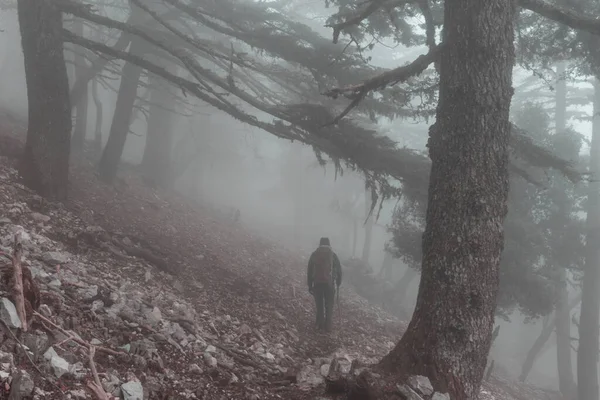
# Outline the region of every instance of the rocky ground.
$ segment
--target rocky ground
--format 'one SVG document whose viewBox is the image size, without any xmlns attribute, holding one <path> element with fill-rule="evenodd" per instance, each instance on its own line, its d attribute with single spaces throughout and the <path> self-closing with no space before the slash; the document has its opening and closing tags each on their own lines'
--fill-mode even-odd
<svg viewBox="0 0 600 400">
<path fill-rule="evenodd" d="M 94 399 L 86 384 L 92 380 L 89 358 L 90 344 L 96 348 L 94 362 L 105 391 L 124 399 L 232 399 L 241 400 L 326 398 L 323 384 L 333 358 L 337 370 L 349 370 L 355 359 L 362 365 L 372 363 L 389 351 L 405 327 L 404 323 L 366 302 L 349 287 L 344 287 L 332 335 L 317 334 L 313 329 L 313 305 L 305 287 L 305 258 L 291 250 L 279 247 L 211 210 L 174 194 L 152 190 L 132 173 L 125 173 L 116 185 L 110 186 L 97 182 L 91 162 L 74 161 L 70 200 L 65 204 L 49 203 L 21 185 L 15 167 L 18 144 L 11 135 L 23 128 L 14 123 L 5 123 L 0 133 L 0 267 L 10 272 L 15 234 L 23 244 L 23 264 L 28 266 L 41 292 L 41 304 L 27 334 L 14 329 L 19 326 L 6 282 L 0 283 L 0 398 L 75 399 Z M 482 390 L 483 399 L 556 399 L 554 394 L 493 377 Z M 413 399 L 432 399 L 426 382 L 415 380 L 412 385 L 400 388 Z M 443 399 L 440 393 L 432 398 Z"/>
</svg>

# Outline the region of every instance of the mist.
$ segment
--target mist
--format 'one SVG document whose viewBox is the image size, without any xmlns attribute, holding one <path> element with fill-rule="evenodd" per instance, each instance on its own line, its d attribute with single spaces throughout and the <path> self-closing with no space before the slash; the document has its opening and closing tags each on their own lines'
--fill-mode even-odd
<svg viewBox="0 0 600 400">
<path fill-rule="evenodd" d="M 418 301 L 419 277 L 409 282 L 404 294 L 385 297 L 397 289 L 402 278 L 421 268 L 422 255 L 412 255 L 410 247 L 421 246 L 425 207 L 403 193 L 386 198 L 378 184 L 370 183 L 363 166 L 350 166 L 353 155 L 339 150 L 339 160 L 319 146 L 321 137 L 310 145 L 297 140 L 278 137 L 212 106 L 185 89 L 143 70 L 140 76 L 134 108 L 114 185 L 119 185 L 124 174 L 140 174 L 160 197 L 159 177 L 144 175 L 143 167 L 148 134 L 154 122 L 150 118 L 160 92 L 165 126 L 169 130 L 171 155 L 176 173 L 170 176 L 168 189 L 195 206 L 210 211 L 211 218 L 249 232 L 301 255 L 303 264 L 298 267 L 300 275 L 306 274 L 306 266 L 321 237 L 327 237 L 340 260 L 351 291 L 391 316 L 408 322 Z M 515 186 L 511 175 L 511 193 L 536 198 L 530 202 L 543 211 L 523 211 L 536 214 L 523 236 L 506 234 L 503 259 L 516 259 L 512 268 L 499 273 L 501 282 L 520 280 L 516 287 L 500 294 L 502 300 L 493 325 L 500 327 L 487 359 L 493 362 L 493 375 L 519 382 L 528 352 L 555 313 L 555 300 L 548 301 L 550 289 L 539 295 L 537 288 L 550 283 L 557 272 L 541 272 L 549 263 L 549 252 L 540 251 L 529 258 L 509 243 L 530 240 L 538 247 L 549 246 L 551 231 L 558 231 L 562 222 L 545 222 L 559 205 L 539 205 L 556 192 L 569 193 L 573 224 L 584 224 L 587 214 L 580 206 L 582 185 L 556 188 L 548 181 L 552 179 L 568 181 L 558 172 L 548 178 L 548 169 L 542 166 L 539 171 L 522 174 L 530 183 Z M 28 115 L 27 83 L 16 9 L 0 11 L 0 110 L 25 122 Z M 114 60 L 97 81 L 97 94 L 86 93 L 88 102 L 85 126 L 86 153 L 71 153 L 71 159 L 96 168 L 111 133 L 124 61 Z M 416 111 L 414 117 L 399 117 L 391 111 L 370 119 L 364 115 L 351 116 L 352 124 L 390 138 L 398 149 L 410 150 L 420 157 L 428 157 L 428 128 L 435 123 L 434 107 L 427 113 L 418 109 L 427 101 L 414 97 L 402 112 Z M 591 78 L 579 76 L 568 81 L 565 111 L 565 128 L 582 141 L 575 155 L 583 161 L 576 161 L 577 167 L 588 168 L 594 111 Z M 535 107 L 548 115 L 548 131 L 559 129 L 554 117 L 556 89 L 548 76 L 539 76 L 519 65 L 513 71 L 514 95 L 511 106 L 511 121 L 517 120 L 521 112 L 531 116 Z M 377 71 L 406 64 L 429 49 L 425 44 L 411 46 L 383 37 L 380 42 L 360 54 Z M 554 334 L 543 347 L 527 377 L 526 383 L 559 392 L 556 340 Z M 313 5 L 297 4 L 287 15 L 328 39 L 332 28 L 325 26 L 333 11 L 318 1 Z M 582 261 L 574 260 L 566 265 L 551 266 L 565 270 L 566 300 L 572 302 L 580 292 Z M 77 80 L 76 55 L 84 48 L 65 42 L 65 60 L 71 89 Z M 271 123 L 273 118 L 263 110 L 256 111 L 240 100 L 230 102 L 255 121 Z M 276 99 L 286 97 L 273 82 L 260 78 L 254 84 Z M 194 79 L 193 73 L 177 64 L 168 72 L 181 79 Z M 229 41 L 225 34 L 201 31 L 199 38 L 225 43 Z M 393 226 L 413 227 L 416 239 L 402 247 L 402 229 Z M 537 146 L 558 151 L 547 135 L 540 134 L 533 142 Z M 267 65 L 288 65 L 270 54 L 255 56 Z M 326 102 L 311 88 L 300 100 Z M 582 312 L 579 303 L 567 313 L 575 321 Z M 571 323 L 568 328 L 571 337 L 579 337 L 579 324 Z M 94 38 L 95 31 L 85 25 L 83 37 Z M 576 374 L 577 351 L 570 351 L 571 360 Z M 584 243 L 583 234 L 576 233 L 576 248 Z M 99 122 L 95 102 L 102 104 L 102 118 Z M 89 50 L 84 60 L 87 68 L 94 54 Z M 250 46 L 235 45 L 245 54 L 252 51 Z M 396 189 L 408 184 L 392 177 Z M 527 290 L 527 278 L 535 282 L 535 289 Z M 214 63 L 206 67 L 216 74 L 220 71 Z M 65 18 L 65 26 L 73 26 L 73 16 Z M 509 216 L 518 201 L 511 203 L 509 194 Z M 92 149 L 92 143 L 99 140 L 99 148 Z M 393 225 L 402 217 L 405 225 Z M 98 135 L 93 134 L 98 125 L 102 127 Z M 420 26 L 415 32 L 426 32 Z M 317 87 L 324 94 L 326 87 Z"/>
</svg>

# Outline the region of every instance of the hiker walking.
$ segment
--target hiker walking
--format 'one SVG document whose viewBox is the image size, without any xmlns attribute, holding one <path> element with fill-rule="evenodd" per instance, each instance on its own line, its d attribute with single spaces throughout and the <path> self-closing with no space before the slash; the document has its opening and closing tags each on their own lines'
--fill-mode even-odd
<svg viewBox="0 0 600 400">
<path fill-rule="evenodd" d="M 309 291 L 315 298 L 317 328 L 320 330 L 330 331 L 332 326 L 332 318 L 336 289 L 339 291 L 339 287 L 342 279 L 342 274 L 341 265 L 338 256 L 332 250 L 329 239 L 324 237 L 320 239 L 320 245 L 311 255 L 308 263 L 307 280 Z"/>
</svg>

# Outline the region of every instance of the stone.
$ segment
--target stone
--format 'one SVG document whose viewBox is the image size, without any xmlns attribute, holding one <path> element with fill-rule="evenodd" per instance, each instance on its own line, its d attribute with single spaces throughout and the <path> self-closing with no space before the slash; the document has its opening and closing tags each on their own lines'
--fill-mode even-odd
<svg viewBox="0 0 600 400">
<path fill-rule="evenodd" d="M 423 397 L 422 397 L 409 386 L 407 385 L 397 385 L 398 390 L 402 396 L 404 396 L 405 400 L 423 400 Z"/>
<path fill-rule="evenodd" d="M 1 369 L 6 371 L 10 370 L 13 366 L 14 368 L 14 357 L 12 353 L 9 353 L 0 351 L 0 366 L 3 368 Z M 5 364 L 9 365 L 7 366 L 9 367 L 5 368 Z"/>
<path fill-rule="evenodd" d="M 21 328 L 21 320 L 20 320 L 15 307 L 13 303 L 9 299 L 5 298 L 0 298 L 0 319 L 10 328 Z"/>
<path fill-rule="evenodd" d="M 252 330 L 248 325 L 244 324 L 242 324 L 239 328 L 239 334 L 242 335 L 247 335 L 252 334 Z"/>
<path fill-rule="evenodd" d="M 84 300 L 89 300 L 97 296 L 98 294 L 98 286 L 96 285 L 92 285 L 86 288 L 84 288 L 78 289 L 78 295 Z"/>
<path fill-rule="evenodd" d="M 49 339 L 47 334 L 42 332 L 38 333 L 32 333 L 28 332 L 28 333 L 23 334 L 23 343 L 33 354 L 34 360 L 41 356 L 45 352 L 48 347 L 49 343 Z"/>
<path fill-rule="evenodd" d="M 70 366 L 68 362 L 57 354 L 55 350 L 51 346 L 44 354 L 44 358 L 49 364 L 55 376 L 59 378 L 66 374 L 70 372 Z"/>
<path fill-rule="evenodd" d="M 106 380 L 103 380 L 102 384 L 105 391 L 109 394 L 115 397 L 120 398 L 121 392 L 121 383 L 118 377 L 114 375 L 109 373 Z"/>
<path fill-rule="evenodd" d="M 30 397 L 34 389 L 35 384 L 33 380 L 29 374 L 23 370 L 19 370 L 13 378 L 10 391 L 9 400 L 19 400 Z"/>
<path fill-rule="evenodd" d="M 210 354 L 209 352 L 205 352 L 203 356 L 204 361 L 206 365 L 210 368 L 216 368 L 218 363 L 217 359 Z"/>
<path fill-rule="evenodd" d="M 81 389 L 77 389 L 79 390 L 72 390 L 68 392 L 72 399 L 79 399 L 84 400 L 88 399 L 88 395 L 85 390 Z"/>
<path fill-rule="evenodd" d="M 217 351 L 216 347 L 212 345 L 208 345 L 205 350 L 205 352 L 212 354 L 216 353 Z"/>
<path fill-rule="evenodd" d="M 51 266 L 55 266 L 59 264 L 63 264 L 67 262 L 68 262 L 69 258 L 65 253 L 53 251 L 49 251 L 51 252 L 46 252 L 42 254 L 42 260 L 46 263 Z"/>
<path fill-rule="evenodd" d="M 36 212 L 32 212 L 30 215 L 33 220 L 37 222 L 41 222 L 44 223 L 49 222 L 51 218 L 50 217 L 40 213 Z"/>
<path fill-rule="evenodd" d="M 320 370 L 321 376 L 325 377 L 328 376 L 330 367 L 331 366 L 327 364 L 323 364 L 322 366 L 321 364 Z"/>
<path fill-rule="evenodd" d="M 123 396 L 123 400 L 144 400 L 144 393 L 142 384 L 138 381 L 130 381 L 120 386 Z"/>
<path fill-rule="evenodd" d="M 40 314 L 47 318 L 51 317 L 52 315 L 52 311 L 48 305 L 47 304 L 43 304 L 39 307 L 38 311 Z"/>
<path fill-rule="evenodd" d="M 161 322 L 163 318 L 160 309 L 157 307 L 155 307 L 151 310 L 147 309 L 145 316 L 149 324 L 153 326 L 156 325 Z"/>
<path fill-rule="evenodd" d="M 431 400 L 450 400 L 450 398 L 449 394 L 445 393 L 444 394 L 437 392 L 435 392 L 431 398 Z"/>
<path fill-rule="evenodd" d="M 190 372 L 196 375 L 199 375 L 203 373 L 203 371 L 201 367 L 199 365 L 194 363 L 190 365 Z"/>
<path fill-rule="evenodd" d="M 408 378 L 407 382 L 410 387 L 419 393 L 426 396 L 431 396 L 434 392 L 433 386 L 431 384 L 430 380 L 424 376 L 418 375 L 416 376 L 412 376 Z"/>
<path fill-rule="evenodd" d="M 62 284 L 62 282 L 58 279 L 54 279 L 48 283 L 48 285 L 51 289 L 55 289 L 56 290 L 60 288 Z"/>
</svg>

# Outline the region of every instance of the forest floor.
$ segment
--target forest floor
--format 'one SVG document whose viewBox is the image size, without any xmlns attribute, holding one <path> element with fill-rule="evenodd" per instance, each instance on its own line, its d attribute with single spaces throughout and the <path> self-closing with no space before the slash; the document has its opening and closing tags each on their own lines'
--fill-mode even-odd
<svg viewBox="0 0 600 400">
<path fill-rule="evenodd" d="M 93 398 L 84 385 L 91 377 L 84 343 L 99 345 L 95 363 L 106 388 L 117 396 L 121 385 L 135 391 L 139 381 L 149 399 L 231 399 L 242 400 L 277 399 L 325 399 L 323 379 L 332 356 L 349 363 L 355 358 L 366 364 L 375 362 L 390 350 L 407 325 L 357 296 L 351 287 L 342 286 L 340 309 L 336 310 L 334 331 L 327 335 L 314 332 L 313 302 L 305 287 L 306 255 L 274 244 L 241 224 L 236 224 L 210 207 L 196 204 L 176 193 L 151 189 L 132 171 L 123 172 L 114 186 L 99 182 L 92 163 L 81 158 L 72 162 L 70 197 L 66 204 L 48 203 L 21 185 L 15 167 L 24 125 L 5 120 L 0 120 L 0 250 L 10 256 L 14 232 L 22 232 L 25 247 L 24 264 L 29 266 L 42 293 L 42 312 L 48 321 L 37 321 L 20 340 L 32 351 L 29 361 L 5 329 L 0 344 L 0 399 L 6 398 L 12 384 L 24 386 L 18 371 L 24 369 L 35 383 L 35 399 Z M 492 376 L 482 389 L 482 399 L 559 399 L 555 393 Z M 66 360 L 68 367 L 61 373 L 56 359 Z M 44 357 L 51 345 L 59 358 Z M 8 288 L 0 287 L 0 296 L 9 297 Z M 128 354 L 112 354 L 104 348 Z M 28 387 L 11 389 L 28 392 Z M 0 319 L 6 316 L 0 306 Z M 79 343 L 68 336 L 81 338 Z"/>
</svg>

